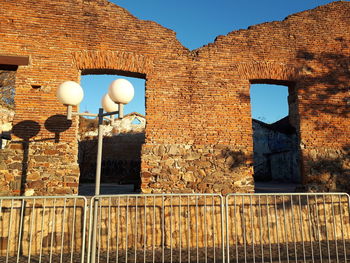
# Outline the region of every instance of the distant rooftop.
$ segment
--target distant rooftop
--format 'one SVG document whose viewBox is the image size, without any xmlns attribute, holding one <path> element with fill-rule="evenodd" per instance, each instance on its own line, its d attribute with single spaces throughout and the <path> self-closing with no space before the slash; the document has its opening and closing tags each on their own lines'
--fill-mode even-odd
<svg viewBox="0 0 350 263">
<path fill-rule="evenodd" d="M 268 124 L 259 120 L 253 119 L 253 122 L 255 122 L 268 129 L 282 133 L 287 134 L 292 134 L 296 133 L 296 131 L 295 127 L 292 126 L 289 121 L 289 116 L 287 116 L 271 124 Z"/>
</svg>

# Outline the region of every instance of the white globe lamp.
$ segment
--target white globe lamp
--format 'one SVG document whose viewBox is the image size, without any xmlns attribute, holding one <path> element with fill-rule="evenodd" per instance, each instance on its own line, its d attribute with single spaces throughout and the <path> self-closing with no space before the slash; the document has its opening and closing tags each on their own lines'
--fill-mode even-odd
<svg viewBox="0 0 350 263">
<path fill-rule="evenodd" d="M 118 111 L 118 104 L 117 104 L 112 100 L 108 94 L 107 92 L 102 98 L 101 103 L 101 104 L 103 108 L 106 112 L 113 112 Z"/>
<path fill-rule="evenodd" d="M 133 86 L 128 80 L 124 79 L 117 79 L 112 82 L 109 87 L 108 93 L 110 97 L 115 103 L 122 104 L 126 104 L 130 102 L 133 99 L 134 95 L 134 88 Z"/>
<path fill-rule="evenodd" d="M 59 85 L 58 89 L 56 94 L 59 101 L 64 104 L 66 105 L 75 106 L 79 104 L 82 100 L 84 96 L 84 93 L 82 87 L 77 83 L 73 81 L 66 81 Z"/>
</svg>

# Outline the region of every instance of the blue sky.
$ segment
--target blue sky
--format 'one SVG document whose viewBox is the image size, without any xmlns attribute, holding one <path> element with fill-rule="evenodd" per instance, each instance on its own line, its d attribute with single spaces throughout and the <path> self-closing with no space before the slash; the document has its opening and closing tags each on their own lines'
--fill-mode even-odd
<svg viewBox="0 0 350 263">
<path fill-rule="evenodd" d="M 183 45 L 191 50 L 195 49 L 214 41 L 215 37 L 219 35 L 225 35 L 233 30 L 245 29 L 249 26 L 266 22 L 277 21 L 283 20 L 288 15 L 329 3 L 334 1 L 326 0 L 213 0 L 136 0 L 112 0 L 112 2 L 126 9 L 135 16 L 141 19 L 154 21 L 166 27 L 175 31 L 178 39 Z M 286 87 L 280 86 L 261 86 L 255 85 L 251 88 L 252 110 L 252 114 L 253 118 L 257 118 L 269 123 L 276 121 L 288 114 L 287 101 L 288 92 Z M 94 75 L 92 76 L 82 76 L 81 84 L 84 88 L 85 96 L 83 101 L 80 106 L 81 111 L 97 112 L 100 105 L 100 99 L 107 90 L 109 84 L 117 76 Z M 138 79 L 130 79 L 135 87 L 135 97 L 131 103 L 125 107 L 125 113 L 134 111 L 144 114 L 144 89 L 145 81 Z M 99 86 L 104 88 L 95 89 Z"/>
</svg>

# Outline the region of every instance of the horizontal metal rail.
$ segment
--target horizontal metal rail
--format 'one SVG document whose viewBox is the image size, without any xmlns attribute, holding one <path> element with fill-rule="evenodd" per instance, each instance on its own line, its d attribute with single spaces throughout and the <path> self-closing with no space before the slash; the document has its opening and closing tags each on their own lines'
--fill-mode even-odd
<svg viewBox="0 0 350 263">
<path fill-rule="evenodd" d="M 51 262 L 84 262 L 85 255 L 85 237 L 86 221 L 87 201 L 85 197 L 73 196 L 49 196 L 41 197 L 37 196 L 35 197 L 0 197 L 0 262 Z"/>
<path fill-rule="evenodd" d="M 338 193 L 323 193 L 301 194 L 292 193 L 288 194 L 231 194 L 226 197 L 226 232 L 227 262 L 328 262 L 345 262 L 349 259 L 350 241 L 349 200 L 349 195 Z"/>
</svg>

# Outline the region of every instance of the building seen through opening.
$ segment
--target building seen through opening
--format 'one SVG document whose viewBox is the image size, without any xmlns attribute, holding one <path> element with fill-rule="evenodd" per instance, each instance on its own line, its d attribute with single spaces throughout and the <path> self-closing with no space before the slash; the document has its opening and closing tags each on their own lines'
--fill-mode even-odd
<svg viewBox="0 0 350 263">
<path fill-rule="evenodd" d="M 293 85 L 285 86 L 287 85 L 255 84 L 252 83 L 251 88 L 252 124 L 253 128 L 253 142 L 254 152 L 253 156 L 254 162 L 254 179 L 256 183 L 256 190 L 259 190 L 264 183 L 273 183 L 279 185 L 295 185 L 301 182 L 298 132 L 295 126 L 296 114 L 293 92 Z"/>
</svg>

